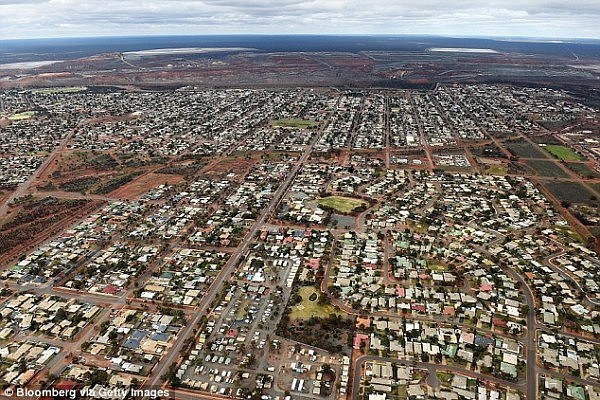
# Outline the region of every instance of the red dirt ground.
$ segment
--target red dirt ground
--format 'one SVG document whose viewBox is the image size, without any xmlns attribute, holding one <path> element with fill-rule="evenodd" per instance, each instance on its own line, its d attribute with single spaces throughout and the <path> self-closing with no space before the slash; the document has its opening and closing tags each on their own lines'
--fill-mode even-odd
<svg viewBox="0 0 600 400">
<path fill-rule="evenodd" d="M 177 184 L 183 181 L 183 177 L 171 174 L 161 174 L 150 172 L 152 173 L 145 174 L 135 179 L 131 182 L 121 187 L 110 193 L 110 197 L 125 199 L 134 199 L 160 185 L 165 183 L 171 185 Z"/>
</svg>

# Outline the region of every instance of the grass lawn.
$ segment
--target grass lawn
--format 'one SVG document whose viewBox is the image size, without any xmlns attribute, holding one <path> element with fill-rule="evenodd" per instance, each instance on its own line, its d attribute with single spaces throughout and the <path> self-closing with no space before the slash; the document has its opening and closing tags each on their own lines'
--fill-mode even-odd
<svg viewBox="0 0 600 400">
<path fill-rule="evenodd" d="M 318 125 L 318 123 L 314 121 L 310 120 L 298 119 L 278 119 L 272 121 L 272 125 L 278 127 L 288 127 L 305 129 L 314 127 Z"/>
<path fill-rule="evenodd" d="M 408 390 L 407 385 L 399 385 L 397 388 L 397 394 L 399 399 L 407 399 L 408 397 Z"/>
<path fill-rule="evenodd" d="M 555 157 L 563 161 L 580 161 L 584 158 L 575 152 L 575 151 L 568 147 L 560 145 L 549 144 L 543 147 L 544 149 Z"/>
<path fill-rule="evenodd" d="M 283 152 L 270 152 L 272 151 L 265 153 L 262 155 L 262 159 L 275 162 L 278 161 L 285 161 L 289 159 L 289 158 L 293 156 L 293 153 Z M 243 153 L 246 154 L 248 153 Z"/>
<path fill-rule="evenodd" d="M 348 214 L 352 213 L 355 209 L 361 206 L 369 204 L 365 201 L 360 199 L 340 196 L 330 196 L 318 200 L 318 205 L 333 209 L 337 212 L 344 214 Z"/>
<path fill-rule="evenodd" d="M 302 302 L 296 305 L 291 308 L 290 319 L 295 320 L 307 320 L 312 317 L 325 318 L 332 314 L 343 315 L 343 313 L 330 304 L 326 305 L 320 305 L 318 302 L 319 292 L 314 286 L 304 286 L 299 289 L 299 294 L 302 298 Z"/>
<path fill-rule="evenodd" d="M 562 233 L 570 237 L 574 240 L 581 243 L 585 243 L 585 239 L 579 233 L 575 232 L 572 228 L 564 226 L 553 226 L 553 229 Z"/>
<path fill-rule="evenodd" d="M 8 117 L 9 120 L 22 120 L 29 119 L 35 116 L 35 111 L 25 111 L 27 112 L 18 113 Z"/>
<path fill-rule="evenodd" d="M 429 263 L 428 262 L 427 267 L 433 271 L 442 272 L 449 270 L 447 266 L 436 262 L 432 262 L 431 264 Z"/>
<path fill-rule="evenodd" d="M 442 383 L 447 385 L 450 384 L 454 376 L 452 373 L 444 371 L 437 372 L 437 374 L 438 379 L 442 382 Z"/>
<path fill-rule="evenodd" d="M 250 305 L 250 301 L 243 301 L 239 308 L 238 309 L 235 314 L 236 319 L 240 319 L 242 318 L 246 315 L 247 309 L 248 309 Z"/>
<path fill-rule="evenodd" d="M 508 168 L 504 165 L 493 165 L 488 168 L 487 167 L 486 173 L 492 175 L 506 175 L 508 172 Z"/>
</svg>

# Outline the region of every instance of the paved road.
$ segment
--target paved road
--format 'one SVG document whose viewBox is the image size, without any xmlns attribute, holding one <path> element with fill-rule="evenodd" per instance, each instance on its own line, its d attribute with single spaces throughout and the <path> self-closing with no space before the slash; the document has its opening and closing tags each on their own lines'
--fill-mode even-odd
<svg viewBox="0 0 600 400">
<path fill-rule="evenodd" d="M 207 310 L 210 304 L 221 290 L 225 281 L 229 279 L 237 267 L 238 264 L 248 249 L 258 231 L 263 225 L 270 214 L 274 211 L 285 194 L 302 166 L 309 158 L 315 145 L 324 132 L 322 127 L 315 136 L 309 146 L 306 147 L 299 160 L 288 174 L 285 180 L 278 188 L 268 206 L 264 209 L 242 241 L 236 252 L 229 260 L 201 300 L 198 305 L 198 312 L 188 324 L 184 327 L 172 348 L 168 352 L 155 367 L 143 386 L 146 387 L 157 387 L 161 381 L 161 377 L 167 372 L 169 367 L 178 359 L 181 350 L 187 338 L 192 334 L 194 327 L 196 327 Z"/>
<path fill-rule="evenodd" d="M 537 398 L 537 365 L 536 332 L 538 327 L 536 319 L 536 304 L 534 295 L 530 287 L 522 275 L 510 267 L 503 267 L 504 271 L 515 280 L 520 283 L 523 292 L 525 297 L 525 301 L 528 308 L 528 312 L 526 318 L 527 331 L 524 340 L 526 351 L 526 374 L 527 384 L 526 395 L 528 400 L 533 400 Z M 476 246 L 477 249 L 488 257 L 493 257 L 483 246 Z"/>
<path fill-rule="evenodd" d="M 587 303 L 588 307 L 600 306 L 600 302 L 590 298 L 588 292 L 582 288 L 579 282 L 567 271 L 563 267 L 559 265 L 554 262 L 555 259 L 562 256 L 566 253 L 563 248 L 560 252 L 551 256 L 546 259 L 546 262 L 551 268 L 570 281 L 578 292 L 583 294 L 585 303 Z"/>
<path fill-rule="evenodd" d="M 46 158 L 38 168 L 26 181 L 19 185 L 15 191 L 4 201 L 4 204 L 0 205 L 0 218 L 6 215 L 9 210 L 8 205 L 15 199 L 24 196 L 29 191 L 30 187 L 39 175 L 43 173 L 66 147 L 76 131 L 73 130 L 64 137 L 60 143 Z"/>
<path fill-rule="evenodd" d="M 358 398 L 362 374 L 362 369 L 365 362 L 370 361 L 378 361 L 394 363 L 400 365 L 410 366 L 416 368 L 428 370 L 430 374 L 435 374 L 439 371 L 448 371 L 453 373 L 460 374 L 484 381 L 488 381 L 499 385 L 511 387 L 516 390 L 521 389 L 523 382 L 510 382 L 491 376 L 464 369 L 462 367 L 438 364 L 430 363 L 418 362 L 410 360 L 363 355 L 357 359 L 354 366 L 354 370 L 352 386 L 352 390 L 353 398 Z M 432 378 L 433 383 L 438 380 Z"/>
</svg>

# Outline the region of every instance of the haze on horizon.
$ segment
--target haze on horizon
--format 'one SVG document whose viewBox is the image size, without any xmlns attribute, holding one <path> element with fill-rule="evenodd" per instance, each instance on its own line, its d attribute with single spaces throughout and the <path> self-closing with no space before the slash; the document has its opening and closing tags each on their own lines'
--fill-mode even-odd
<svg viewBox="0 0 600 400">
<path fill-rule="evenodd" d="M 457 36 L 492 36 L 600 39 L 600 3 L 596 0 L 549 1 L 529 0 L 478 1 L 404 0 L 325 0 L 146 0 L 142 2 L 125 0 L 0 0 L 0 39 L 139 35 L 270 34 L 423 34 Z"/>
</svg>

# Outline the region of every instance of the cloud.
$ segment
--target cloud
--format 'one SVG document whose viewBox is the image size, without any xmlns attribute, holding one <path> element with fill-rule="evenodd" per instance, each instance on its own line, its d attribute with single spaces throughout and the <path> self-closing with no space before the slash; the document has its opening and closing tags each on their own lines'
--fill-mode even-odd
<svg viewBox="0 0 600 400">
<path fill-rule="evenodd" d="M 112 35 L 157 34 L 268 33 L 305 33 L 440 34 L 461 36 L 491 35 L 600 38 L 600 3 L 596 0 L 573 0 L 568 2 L 552 0 L 492 0 L 484 2 L 477 0 L 452 1 L 442 0 L 249 0 L 118 0 L 0 0 L 0 38 Z"/>
<path fill-rule="evenodd" d="M 49 1 L 51 0 L 0 0 L 0 6 L 5 5 L 17 4 L 19 5 L 37 3 L 44 3 Z"/>
</svg>

